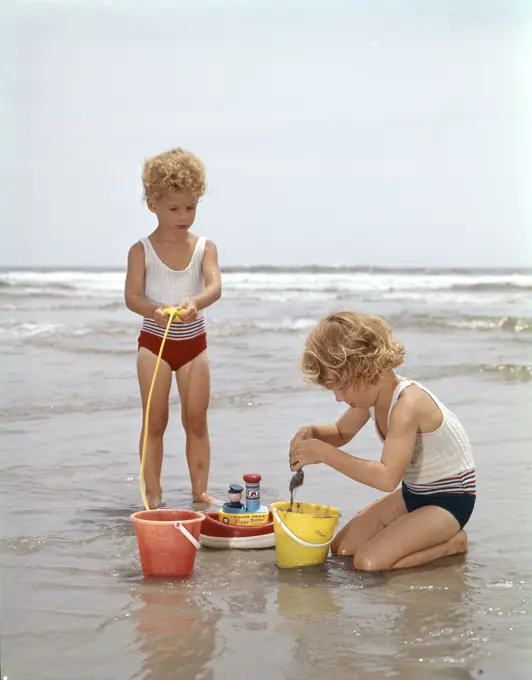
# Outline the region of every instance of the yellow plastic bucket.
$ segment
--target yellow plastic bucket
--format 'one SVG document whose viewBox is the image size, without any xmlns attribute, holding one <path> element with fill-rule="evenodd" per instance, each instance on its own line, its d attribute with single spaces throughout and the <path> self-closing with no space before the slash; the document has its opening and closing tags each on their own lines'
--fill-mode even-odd
<svg viewBox="0 0 532 680">
<path fill-rule="evenodd" d="M 339 522 L 340 513 L 338 509 L 322 505 L 307 503 L 294 503 L 292 512 L 285 511 L 290 507 L 289 502 L 278 502 L 270 505 L 274 520 L 274 527 L 277 561 L 279 568 L 290 568 L 303 567 L 323 564 L 326 559 Z"/>
</svg>

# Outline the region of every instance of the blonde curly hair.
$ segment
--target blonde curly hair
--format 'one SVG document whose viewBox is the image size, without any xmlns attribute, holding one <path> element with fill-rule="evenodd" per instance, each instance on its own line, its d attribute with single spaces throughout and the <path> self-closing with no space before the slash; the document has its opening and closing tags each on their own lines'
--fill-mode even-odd
<svg viewBox="0 0 532 680">
<path fill-rule="evenodd" d="M 169 191 L 177 191 L 188 192 L 199 198 L 205 193 L 206 184 L 205 175 L 205 166 L 195 155 L 178 147 L 155 156 L 145 161 L 143 169 L 142 177 L 145 200 L 150 203 L 158 200 Z"/>
<path fill-rule="evenodd" d="M 348 386 L 362 383 L 369 386 L 375 385 L 387 370 L 395 368 L 404 362 L 405 348 L 393 338 L 391 330 L 387 323 L 381 318 L 350 312 L 338 312 L 330 315 L 319 321 L 308 336 L 301 362 L 302 371 L 305 377 L 312 382 L 328 389 L 343 389 Z"/>
</svg>

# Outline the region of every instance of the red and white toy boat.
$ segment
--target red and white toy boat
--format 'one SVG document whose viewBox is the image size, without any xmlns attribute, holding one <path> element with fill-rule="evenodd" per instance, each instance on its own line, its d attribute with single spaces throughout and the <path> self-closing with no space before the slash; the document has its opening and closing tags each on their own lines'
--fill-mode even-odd
<svg viewBox="0 0 532 680">
<path fill-rule="evenodd" d="M 236 484 L 230 484 L 228 500 L 219 512 L 204 513 L 206 517 L 201 526 L 200 543 L 206 547 L 222 549 L 261 549 L 274 547 L 275 543 L 273 517 L 271 512 L 264 506 L 260 505 L 260 486 L 261 474 L 245 474 L 244 479 L 246 484 L 245 503 L 241 503 L 243 487 Z"/>
<path fill-rule="evenodd" d="M 205 519 L 202 523 L 200 538 L 201 545 L 212 548 L 225 549 L 257 549 L 272 548 L 275 544 L 273 520 L 271 511 L 268 518 L 268 523 L 256 526 L 242 526 L 227 524 L 220 521 L 218 513 L 205 513 Z"/>
</svg>

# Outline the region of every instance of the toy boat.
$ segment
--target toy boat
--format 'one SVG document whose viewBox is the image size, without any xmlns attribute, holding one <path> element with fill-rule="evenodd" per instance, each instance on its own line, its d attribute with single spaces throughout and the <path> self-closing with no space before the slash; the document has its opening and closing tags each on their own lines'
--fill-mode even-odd
<svg viewBox="0 0 532 680">
<path fill-rule="evenodd" d="M 220 549 L 262 549 L 274 547 L 275 543 L 273 519 L 272 513 L 269 511 L 268 522 L 264 524 L 253 526 L 242 526 L 225 523 L 219 520 L 219 513 L 205 513 L 205 519 L 202 525 L 200 537 L 201 546 Z"/>
<path fill-rule="evenodd" d="M 242 502 L 243 486 L 236 484 L 231 484 L 229 488 L 228 500 L 218 513 L 205 513 L 205 519 L 201 526 L 200 542 L 203 546 L 222 549 L 260 549 L 274 547 L 275 543 L 273 519 L 272 513 L 260 501 L 260 488 L 261 474 L 252 473 L 244 475 L 244 480 L 246 485 L 245 496 L 245 502 Z"/>
</svg>

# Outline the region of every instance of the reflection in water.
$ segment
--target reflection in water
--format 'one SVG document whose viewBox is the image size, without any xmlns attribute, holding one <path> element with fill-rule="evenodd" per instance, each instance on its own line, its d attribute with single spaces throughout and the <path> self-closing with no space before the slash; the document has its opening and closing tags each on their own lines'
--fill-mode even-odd
<svg viewBox="0 0 532 680">
<path fill-rule="evenodd" d="M 340 607 L 333 601 L 332 591 L 325 586 L 294 586 L 280 583 L 276 601 L 277 607 L 277 612 L 280 617 L 306 617 L 323 616 L 340 611 Z"/>
<path fill-rule="evenodd" d="M 210 664 L 214 656 L 217 616 L 206 600 L 192 583 L 182 582 L 161 583 L 156 581 L 144 581 L 137 586 L 133 592 L 134 598 L 142 604 L 134 615 L 137 623 L 138 647 L 145 655 L 142 680 L 168 680 L 177 676 L 182 680 L 213 680 L 213 672 Z"/>
<path fill-rule="evenodd" d="M 482 640 L 473 626 L 474 609 L 471 604 L 467 565 L 457 561 L 446 567 L 378 575 L 347 573 L 338 562 L 330 566 L 326 574 L 280 574 L 277 598 L 277 612 L 284 620 L 280 627 L 284 636 L 289 636 L 293 659 L 287 663 L 287 677 L 296 680 L 325 676 L 330 680 L 356 675 L 361 680 L 370 680 L 400 671 L 407 673 L 409 678 L 424 680 L 429 673 L 451 678 L 470 678 L 471 667 Z M 459 659 L 455 656 L 457 648 L 461 655 Z"/>
<path fill-rule="evenodd" d="M 385 677 L 407 677 L 412 680 L 438 679 L 467 680 L 488 676 L 488 669 L 484 666 L 486 643 L 492 644 L 489 613 L 479 615 L 479 591 L 474 566 L 463 556 L 452 557 L 422 569 L 376 574 L 355 573 L 348 562 L 333 557 L 324 567 L 312 569 L 278 570 L 271 551 L 206 551 L 200 551 L 197 571 L 190 579 L 180 582 L 143 581 L 135 585 L 133 597 L 138 609 L 127 619 L 136 623 L 137 646 L 144 658 L 135 680 L 218 680 L 235 677 L 249 664 L 264 671 L 264 677 L 303 680 L 324 677 L 328 680 L 376 680 Z M 522 602 L 522 594 L 516 592 L 516 603 Z"/>
<path fill-rule="evenodd" d="M 394 595 L 386 594 L 389 603 L 395 606 L 397 614 L 391 631 L 393 646 L 396 650 L 396 662 L 408 670 L 410 678 L 424 680 L 429 672 L 444 673 L 450 678 L 469 678 L 482 640 L 480 633 L 475 627 L 474 620 L 475 612 L 467 562 L 465 556 L 457 556 L 419 570 L 397 574 L 394 584 Z"/>
<path fill-rule="evenodd" d="M 323 616 L 337 612 L 341 609 L 333 600 L 333 590 L 328 587 L 328 575 L 324 569 L 311 569 L 278 570 L 278 587 L 276 599 L 277 611 L 282 623 L 279 628 L 290 627 L 293 621 L 283 622 L 283 618 L 304 617 Z"/>
</svg>

